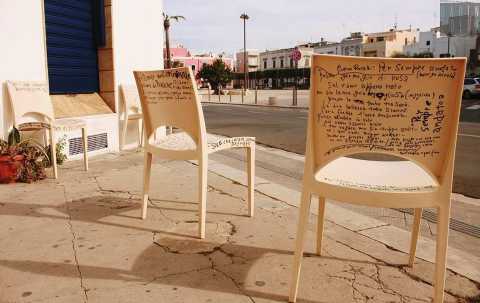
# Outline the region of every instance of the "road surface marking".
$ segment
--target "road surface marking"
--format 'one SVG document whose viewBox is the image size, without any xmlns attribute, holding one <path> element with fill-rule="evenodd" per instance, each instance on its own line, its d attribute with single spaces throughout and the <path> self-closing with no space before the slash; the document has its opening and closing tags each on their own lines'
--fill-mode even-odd
<svg viewBox="0 0 480 303">
<path fill-rule="evenodd" d="M 475 138 L 480 138 L 480 135 L 465 134 L 459 134 L 458 136 L 470 137 Z"/>
</svg>

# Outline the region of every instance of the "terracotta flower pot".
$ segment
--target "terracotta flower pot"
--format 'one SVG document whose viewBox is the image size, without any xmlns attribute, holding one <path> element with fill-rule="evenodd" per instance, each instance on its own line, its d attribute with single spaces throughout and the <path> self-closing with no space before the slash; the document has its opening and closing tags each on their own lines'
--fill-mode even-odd
<svg viewBox="0 0 480 303">
<path fill-rule="evenodd" d="M 24 155 L 9 156 L 11 155 L 0 155 L 0 183 L 12 183 L 16 181 L 18 176 L 18 171 L 21 166 L 24 159 Z"/>
</svg>

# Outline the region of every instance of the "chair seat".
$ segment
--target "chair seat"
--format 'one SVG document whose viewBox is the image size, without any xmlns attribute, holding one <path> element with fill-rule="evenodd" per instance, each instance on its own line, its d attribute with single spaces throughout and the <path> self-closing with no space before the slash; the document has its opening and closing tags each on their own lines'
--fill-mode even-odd
<svg viewBox="0 0 480 303">
<path fill-rule="evenodd" d="M 149 144 L 155 147 L 168 150 L 180 151 L 191 150 L 196 150 L 196 144 L 193 140 L 187 133 L 183 132 L 176 133 L 170 134 L 166 136 L 162 136 L 161 138 L 156 138 L 156 142 L 150 141 Z"/>
<path fill-rule="evenodd" d="M 86 123 L 84 120 L 78 119 L 60 119 L 55 121 L 55 123 L 54 127 L 56 131 L 60 131 L 67 132 L 77 130 L 86 127 Z"/>
<path fill-rule="evenodd" d="M 132 113 L 128 115 L 128 119 L 131 120 L 136 120 L 141 119 L 143 118 L 143 114 L 141 113 Z"/>
<path fill-rule="evenodd" d="M 155 143 L 151 142 L 150 144 L 156 147 L 169 150 L 183 151 L 188 150 L 196 150 L 196 144 L 192 138 L 185 132 L 179 132 L 177 133 L 170 134 L 157 140 Z M 243 147 L 247 147 L 252 143 L 250 142 L 255 142 L 255 139 L 251 137 L 243 137 L 225 138 L 219 139 L 215 136 L 208 134 L 207 135 L 208 152 L 211 153 L 228 148 Z"/>
<path fill-rule="evenodd" d="M 431 191 L 439 186 L 437 181 L 421 168 L 412 162 L 408 161 L 372 161 L 342 157 L 331 162 L 315 173 L 315 180 L 319 182 L 331 185 L 362 190 L 382 192 L 420 192 Z"/>
</svg>

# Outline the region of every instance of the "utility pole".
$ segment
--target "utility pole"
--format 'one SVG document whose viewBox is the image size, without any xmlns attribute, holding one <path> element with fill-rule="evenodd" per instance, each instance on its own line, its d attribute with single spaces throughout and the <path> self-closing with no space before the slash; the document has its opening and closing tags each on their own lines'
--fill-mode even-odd
<svg viewBox="0 0 480 303">
<path fill-rule="evenodd" d="M 240 17 L 242 20 L 243 18 L 244 32 L 244 47 L 243 52 L 244 58 L 243 62 L 244 68 L 244 82 L 242 94 L 242 103 L 244 102 L 244 98 L 248 83 L 248 77 L 247 62 L 247 58 L 246 39 L 246 19 L 247 21 L 250 17 L 245 13 L 243 13 Z"/>
</svg>

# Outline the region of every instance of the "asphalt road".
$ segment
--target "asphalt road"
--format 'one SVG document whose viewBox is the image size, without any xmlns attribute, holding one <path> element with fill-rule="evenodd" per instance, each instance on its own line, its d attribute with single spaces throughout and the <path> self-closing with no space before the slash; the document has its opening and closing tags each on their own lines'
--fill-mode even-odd
<svg viewBox="0 0 480 303">
<path fill-rule="evenodd" d="M 258 142 L 265 145 L 301 154 L 305 153 L 306 128 L 308 111 L 303 109 L 284 109 L 280 108 L 217 104 L 204 105 L 204 113 L 208 132 L 229 136 L 255 136 Z M 454 192 L 463 194 L 470 197 L 480 198 L 480 101 L 471 100 L 464 102 L 457 146 L 454 180 Z"/>
</svg>

